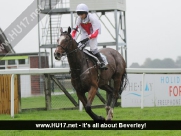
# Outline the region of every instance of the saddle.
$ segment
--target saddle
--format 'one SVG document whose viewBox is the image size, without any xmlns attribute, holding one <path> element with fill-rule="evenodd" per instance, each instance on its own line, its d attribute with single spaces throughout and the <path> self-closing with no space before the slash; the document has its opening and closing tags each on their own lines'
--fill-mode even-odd
<svg viewBox="0 0 181 136">
<path fill-rule="evenodd" d="M 86 49 L 83 49 L 83 52 L 95 60 L 99 66 L 101 64 L 99 60 L 96 56 L 94 56 L 92 52 Z M 106 56 L 101 53 L 100 54 L 106 66 L 108 63 Z"/>
<path fill-rule="evenodd" d="M 86 54 L 92 58 L 94 59 L 92 60 L 95 60 L 99 66 L 101 64 L 98 58 L 90 51 L 86 49 L 85 48 L 87 44 L 88 38 L 87 38 L 83 40 L 78 43 L 78 48 L 84 52 Z M 108 63 L 106 56 L 101 53 L 100 54 L 103 60 L 105 65 L 109 64 Z"/>
</svg>

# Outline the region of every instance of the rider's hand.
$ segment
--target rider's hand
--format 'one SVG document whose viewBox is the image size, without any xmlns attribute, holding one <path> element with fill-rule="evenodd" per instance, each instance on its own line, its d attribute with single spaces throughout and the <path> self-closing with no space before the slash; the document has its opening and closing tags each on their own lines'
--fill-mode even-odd
<svg viewBox="0 0 181 136">
<path fill-rule="evenodd" d="M 90 39 L 88 38 L 84 39 L 80 42 L 83 44 L 84 44 Z"/>
<path fill-rule="evenodd" d="M 91 39 L 91 35 L 89 35 L 88 38 Z"/>
</svg>

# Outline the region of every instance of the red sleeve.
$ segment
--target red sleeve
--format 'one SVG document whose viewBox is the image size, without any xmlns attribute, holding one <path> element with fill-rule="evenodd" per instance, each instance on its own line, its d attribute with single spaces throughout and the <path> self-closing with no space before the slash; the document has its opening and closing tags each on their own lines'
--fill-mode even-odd
<svg viewBox="0 0 181 136">
<path fill-rule="evenodd" d="M 97 37 L 98 33 L 98 28 L 94 33 L 90 35 L 90 39 L 95 38 Z"/>
<path fill-rule="evenodd" d="M 78 25 L 72 32 L 71 34 L 73 39 L 74 39 L 78 28 Z"/>
</svg>

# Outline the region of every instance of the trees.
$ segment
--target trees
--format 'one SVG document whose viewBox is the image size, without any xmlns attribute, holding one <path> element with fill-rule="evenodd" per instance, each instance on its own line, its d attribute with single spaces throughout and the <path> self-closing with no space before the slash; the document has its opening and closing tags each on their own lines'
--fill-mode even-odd
<svg viewBox="0 0 181 136">
<path fill-rule="evenodd" d="M 170 58 L 166 58 L 162 60 L 163 69 L 164 68 L 177 68 L 177 66 L 175 62 L 171 59 Z"/>
<path fill-rule="evenodd" d="M 176 60 L 177 61 L 175 61 L 170 58 L 166 58 L 162 60 L 158 59 L 151 60 L 150 58 L 146 58 L 145 63 L 144 61 L 143 65 L 139 65 L 138 63 L 132 63 L 130 67 L 131 68 L 181 68 L 181 56 L 178 56 Z"/>
<path fill-rule="evenodd" d="M 149 58 L 147 58 L 143 64 L 142 67 L 144 68 L 148 68 L 152 67 L 152 60 Z"/>
<path fill-rule="evenodd" d="M 181 56 L 178 56 L 176 60 L 176 66 L 180 68 L 181 68 Z"/>
<path fill-rule="evenodd" d="M 130 68 L 140 68 L 140 65 L 137 63 L 132 63 L 130 66 Z"/>
</svg>

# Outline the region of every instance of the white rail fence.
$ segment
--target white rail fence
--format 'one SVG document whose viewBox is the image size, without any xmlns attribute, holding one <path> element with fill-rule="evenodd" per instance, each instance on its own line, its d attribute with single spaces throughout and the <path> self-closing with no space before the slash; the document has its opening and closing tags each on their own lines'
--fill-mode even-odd
<svg viewBox="0 0 181 136">
<path fill-rule="evenodd" d="M 35 75 L 52 74 L 65 74 L 69 73 L 69 69 L 67 68 L 46 68 L 42 69 L 32 68 L 30 69 L 14 69 L 0 70 L 0 75 L 3 74 L 12 74 L 11 79 L 11 117 L 14 117 L 14 84 L 14 75 Z M 145 75 L 148 74 L 181 74 L 181 69 L 160 69 L 142 68 L 127 68 L 127 73 L 130 74 L 142 74 L 142 85 L 141 102 L 141 108 L 145 107 L 144 106 L 144 101 L 143 103 L 144 97 L 143 92 L 144 94 L 144 90 L 145 84 L 144 86 L 145 79 Z"/>
</svg>

